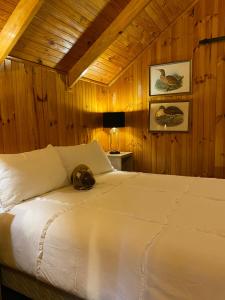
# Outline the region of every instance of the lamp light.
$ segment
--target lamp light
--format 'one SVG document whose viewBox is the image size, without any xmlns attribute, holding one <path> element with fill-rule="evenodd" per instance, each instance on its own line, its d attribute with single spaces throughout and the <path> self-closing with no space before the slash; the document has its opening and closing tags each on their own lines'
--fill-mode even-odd
<svg viewBox="0 0 225 300">
<path fill-rule="evenodd" d="M 117 149 L 119 149 L 119 129 L 117 128 L 125 127 L 125 112 L 107 112 L 103 113 L 103 128 L 111 128 L 110 131 L 110 154 L 118 154 L 121 152 Z"/>
</svg>

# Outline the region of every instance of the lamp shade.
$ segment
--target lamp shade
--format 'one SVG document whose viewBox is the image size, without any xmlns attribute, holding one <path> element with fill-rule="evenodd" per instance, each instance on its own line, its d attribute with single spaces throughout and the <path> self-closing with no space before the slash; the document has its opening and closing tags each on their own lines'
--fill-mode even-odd
<svg viewBox="0 0 225 300">
<path fill-rule="evenodd" d="M 104 113 L 103 114 L 103 128 L 111 128 L 115 127 L 117 128 L 121 127 L 125 127 L 125 112 L 106 112 Z"/>
</svg>

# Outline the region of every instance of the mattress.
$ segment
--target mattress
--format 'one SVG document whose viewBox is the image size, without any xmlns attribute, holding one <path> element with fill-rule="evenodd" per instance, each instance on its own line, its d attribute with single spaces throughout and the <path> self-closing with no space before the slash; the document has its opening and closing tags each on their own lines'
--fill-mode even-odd
<svg viewBox="0 0 225 300">
<path fill-rule="evenodd" d="M 225 299 L 225 180 L 161 175 L 117 171 L 97 176 L 95 188 L 88 191 L 77 191 L 69 186 L 29 200 L 18 205 L 8 212 L 0 214 L 0 263 L 28 274 L 38 279 L 85 299 L 102 300 L 200 300 Z"/>
</svg>

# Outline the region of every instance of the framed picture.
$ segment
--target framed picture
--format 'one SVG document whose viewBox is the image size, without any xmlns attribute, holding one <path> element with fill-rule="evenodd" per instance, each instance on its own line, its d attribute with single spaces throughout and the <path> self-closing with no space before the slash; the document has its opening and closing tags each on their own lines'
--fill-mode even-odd
<svg viewBox="0 0 225 300">
<path fill-rule="evenodd" d="M 189 111 L 190 101 L 176 101 L 172 102 L 160 101 L 153 101 L 149 103 L 149 130 L 156 132 L 189 132 Z"/>
<path fill-rule="evenodd" d="M 188 93 L 191 93 L 191 80 L 192 74 L 191 61 L 184 61 L 182 62 L 177 62 L 165 64 L 158 65 L 154 65 L 150 66 L 150 96 L 160 95 Z"/>
</svg>

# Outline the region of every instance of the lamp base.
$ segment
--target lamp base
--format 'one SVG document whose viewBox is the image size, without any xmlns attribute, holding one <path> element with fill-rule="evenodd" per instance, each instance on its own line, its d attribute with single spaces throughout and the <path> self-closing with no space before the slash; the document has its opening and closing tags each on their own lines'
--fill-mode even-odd
<svg viewBox="0 0 225 300">
<path fill-rule="evenodd" d="M 120 151 L 116 150 L 113 150 L 108 153 L 112 154 L 120 154 Z"/>
</svg>

